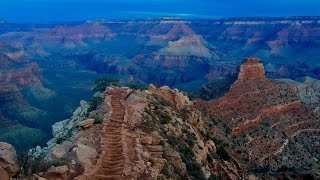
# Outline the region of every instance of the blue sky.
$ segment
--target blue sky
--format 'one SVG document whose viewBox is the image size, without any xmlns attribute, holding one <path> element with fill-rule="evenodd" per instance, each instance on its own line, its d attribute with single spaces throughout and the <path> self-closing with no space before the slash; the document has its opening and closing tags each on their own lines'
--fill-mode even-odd
<svg viewBox="0 0 320 180">
<path fill-rule="evenodd" d="M 154 17 L 171 16 L 205 18 L 235 17 L 240 16 L 305 16 L 309 15 L 313 16 L 320 15 L 320 0 L 0 0 L 0 20 L 6 20 L 20 22 L 41 22 L 64 21 L 74 21 L 92 19 L 115 18 L 143 18 Z"/>
</svg>

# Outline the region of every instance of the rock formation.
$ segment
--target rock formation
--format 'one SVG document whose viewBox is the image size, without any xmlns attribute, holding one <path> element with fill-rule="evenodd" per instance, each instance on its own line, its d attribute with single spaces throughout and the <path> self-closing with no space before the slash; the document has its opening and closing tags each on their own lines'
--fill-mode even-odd
<svg viewBox="0 0 320 180">
<path fill-rule="evenodd" d="M 320 94 L 320 81 L 317 79 L 316 79 L 309 77 L 305 77 L 304 79 L 303 77 L 303 82 L 300 82 L 288 79 L 278 79 L 279 82 L 286 87 L 291 89 L 296 93 L 297 93 L 301 101 L 305 104 L 312 107 L 312 108 L 316 108 L 320 106 L 319 102 Z"/>
<path fill-rule="evenodd" d="M 52 167 L 49 169 L 47 171 L 43 176 L 46 180 L 65 180 L 69 178 L 68 175 L 68 167 L 66 166 L 62 166 L 60 167 Z M 37 178 L 40 179 L 42 178 Z"/>
<path fill-rule="evenodd" d="M 229 92 L 219 99 L 208 101 L 198 100 L 191 102 L 188 97 L 178 90 L 172 90 L 166 86 L 158 88 L 151 84 L 147 90 L 134 90 L 122 87 L 109 87 L 104 93 L 98 94 L 104 101 L 95 110 L 88 113 L 88 104 L 83 101 L 70 119 L 57 123 L 53 127 L 54 138 L 48 142 L 48 148 L 38 147 L 30 151 L 35 157 L 42 157 L 49 162 L 54 161 L 64 162 L 66 166 L 53 167 L 35 176 L 41 177 L 66 179 L 66 177 L 80 180 L 93 179 L 168 179 L 185 178 L 206 179 L 219 177 L 223 179 L 244 179 L 284 177 L 291 173 L 298 177 L 302 177 L 305 172 L 317 173 L 307 167 L 316 169 L 319 167 L 317 162 L 318 156 L 317 152 L 320 124 L 315 114 L 302 103 L 291 88 L 286 88 L 265 77 L 263 67 L 258 59 L 248 58 L 243 63 L 237 80 L 231 87 Z M 103 119 L 102 124 L 92 124 L 94 119 L 87 119 L 94 115 Z"/>
<path fill-rule="evenodd" d="M 288 18 L 236 18 L 213 20 L 203 20 L 199 19 L 191 20 L 174 19 L 106 20 L 100 20 L 67 24 L 48 24 L 39 26 L 31 24 L 7 23 L 0 23 L 0 62 L 1 66 L 0 85 L 0 100 L 5 102 L 0 105 L 2 119 L 0 125 L 9 129 L 10 134 L 0 134 L 0 140 L 8 140 L 17 130 L 30 132 L 30 124 L 34 127 L 44 127 L 40 130 L 32 127 L 32 131 L 40 136 L 49 138 L 47 131 L 52 124 L 71 115 L 72 110 L 78 106 L 78 101 L 91 95 L 89 83 L 100 73 L 124 77 L 132 77 L 145 84 L 153 83 L 162 86 L 176 87 L 184 91 L 189 91 L 221 76 L 227 76 L 236 71 L 239 61 L 238 57 L 256 56 L 263 57 L 265 62 L 270 64 L 265 74 L 273 78 L 287 78 L 296 79 L 305 75 L 319 79 L 319 67 L 317 62 L 319 41 L 319 17 L 292 17 Z M 28 144 L 36 145 L 40 143 L 41 137 L 34 142 L 26 144 L 10 141 L 19 150 L 24 150 Z M 69 94 L 65 92 L 78 92 Z M 41 119 L 47 119 L 46 123 Z"/>
<path fill-rule="evenodd" d="M 80 122 L 79 122 L 78 126 L 82 128 L 88 128 L 92 126 L 93 126 L 95 120 L 90 118 L 85 120 L 84 120 Z"/>
<path fill-rule="evenodd" d="M 159 89 L 157 88 L 152 84 L 150 84 L 148 88 L 148 92 L 149 91 L 152 93 L 160 96 L 174 105 L 179 109 L 181 109 L 192 105 L 192 103 L 186 95 L 185 95 L 177 89 L 172 90 L 167 86 L 160 87 Z"/>
<path fill-rule="evenodd" d="M 84 41 L 88 39 L 110 39 L 114 37 L 116 35 L 106 26 L 101 25 L 98 23 L 84 23 L 84 24 L 69 26 L 57 26 L 52 29 L 50 29 L 39 34 L 36 38 L 37 41 L 51 41 L 56 43 L 61 44 L 68 48 L 72 47 L 70 48 L 76 47 L 76 45 L 86 45 Z"/>
<path fill-rule="evenodd" d="M 19 169 L 18 161 L 16 152 L 13 146 L 7 143 L 1 142 L 0 143 L 0 179 L 3 180 L 8 180 L 12 177 L 18 173 Z"/>
<path fill-rule="evenodd" d="M 214 57 L 213 56 L 209 49 L 205 47 L 206 42 L 199 36 L 193 35 L 195 36 L 184 36 L 180 39 L 176 41 L 169 41 L 167 47 L 164 48 L 159 50 L 158 54 L 165 55 L 169 55 L 194 56 L 210 58 Z"/>
<path fill-rule="evenodd" d="M 256 59 L 249 58 L 245 60 L 240 69 L 238 79 L 231 87 L 229 92 L 219 99 L 205 102 L 201 100 L 194 101 L 198 107 L 205 108 L 210 115 L 209 123 L 214 123 L 216 126 L 211 127 L 211 133 L 216 137 L 227 140 L 232 146 L 236 146 L 238 157 L 246 159 L 250 163 L 247 165 L 262 167 L 262 172 L 266 171 L 278 171 L 282 168 L 293 169 L 301 173 L 314 168 L 319 168 L 317 161 L 319 157 L 315 145 L 310 146 L 309 141 L 318 142 L 320 123 L 313 111 L 300 102 L 298 96 L 292 88 L 283 87 L 275 81 L 265 78 L 263 65 Z"/>
<path fill-rule="evenodd" d="M 263 64 L 261 63 L 259 59 L 255 58 L 247 58 L 241 66 L 240 71 L 238 77 L 238 81 L 245 81 L 257 79 L 264 79 L 265 77 L 265 73 Z"/>
<path fill-rule="evenodd" d="M 157 88 L 153 87 L 146 91 L 124 92 L 123 105 L 129 112 L 123 116 L 140 117 L 136 120 L 126 119 L 122 124 L 134 129 L 141 129 L 143 135 L 136 135 L 136 130 L 120 132 L 126 136 L 127 141 L 139 140 L 146 136 L 147 140 L 141 144 L 143 154 L 153 154 L 155 159 L 145 158 L 147 169 L 141 164 L 140 170 L 156 177 L 163 164 L 163 159 L 168 160 L 162 169 L 168 174 L 177 174 L 177 168 L 186 176 L 196 176 L 183 164 L 188 159 L 192 160 L 190 164 L 197 169 L 200 158 L 205 162 L 200 165 L 206 177 L 213 174 L 235 179 L 243 175 L 242 169 L 261 167 L 258 171 L 268 169 L 268 163 L 273 171 L 285 169 L 292 171 L 293 164 L 299 170 L 304 168 L 308 171 L 318 167 L 316 150 L 318 140 L 319 96 L 315 80 L 307 80 L 303 83 L 284 85 L 264 77 L 297 79 L 306 76 L 318 78 L 320 70 L 317 60 L 319 56 L 319 17 L 291 17 L 289 18 L 233 18 L 214 20 L 184 20 L 171 18 L 146 20 L 105 20 L 68 25 L 24 25 L 12 23 L 0 23 L 0 127 L 6 128 L 0 136 L 14 141 L 19 137 L 24 137 L 26 145 L 37 145 L 46 132 L 29 127 L 43 126 L 46 131 L 59 118 L 53 119 L 49 113 L 70 111 L 77 106 L 78 101 L 83 94 L 87 97 L 91 96 L 89 83 L 97 76 L 94 72 L 132 78 L 139 82 L 178 87 L 184 90 L 191 90 L 219 77 L 234 73 L 240 61 L 237 57 L 257 56 L 263 57 L 268 66 L 265 74 L 263 65 L 256 59 L 247 59 L 241 68 L 238 81 L 231 86 L 230 92 L 220 99 L 208 102 L 195 101 L 200 110 L 195 110 L 195 106 L 181 93 L 167 87 Z M 102 108 L 96 111 L 104 120 L 103 124 L 92 125 L 92 120 L 82 122 L 86 128 L 77 127 L 80 122 L 90 118 L 90 112 L 85 111 L 87 105 L 82 103 L 80 110 L 83 114 L 75 114 L 70 119 L 53 125 L 53 137 L 47 149 L 36 148 L 36 154 L 47 154 L 46 159 L 59 159 L 71 156 L 73 167 L 69 167 L 71 175 L 85 174 L 95 168 L 105 146 L 100 144 L 104 126 L 112 112 L 111 96 L 106 94 Z M 185 138 L 192 139 L 194 133 L 199 144 L 206 144 L 209 148 L 192 146 L 194 155 L 183 156 L 181 152 L 189 152 L 192 143 Z M 209 160 L 214 159 L 216 163 L 207 163 L 203 158 L 209 149 L 214 151 L 213 145 L 208 140 L 215 141 L 217 157 L 207 156 Z M 137 126 L 144 126 L 141 119 L 151 128 L 156 128 L 161 132 L 154 135 Z M 59 90 L 54 92 L 44 87 L 40 81 Z M 176 135 L 180 143 L 177 147 L 173 145 Z M 43 110 L 50 107 L 58 108 L 62 111 Z M 25 144 L 15 143 L 19 151 Z M 52 97 L 56 97 L 60 106 L 56 106 Z M 21 130 L 21 122 L 28 124 Z M 129 170 L 124 165 L 123 170 L 128 174 Z M 161 154 L 160 144 L 166 153 Z M 192 116 L 183 118 L 190 111 Z M 176 168 L 171 162 L 179 162 Z M 238 167 L 239 162 L 247 167 Z M 174 137 L 163 137 L 167 133 Z M 46 108 L 35 107 L 34 103 Z M 301 157 L 300 162 L 297 156 L 298 151 Z M 156 120 L 154 125 L 149 119 Z M 197 124 L 190 119 L 197 119 Z M 176 128 L 182 124 L 183 129 Z M 160 114 L 159 108 L 165 112 Z"/>
<path fill-rule="evenodd" d="M 165 178 L 163 179 L 191 177 L 201 179 L 218 176 L 226 171 L 235 179 L 241 176 L 241 172 L 234 168 L 235 161 L 224 163 L 215 156 L 217 150 L 214 142 L 206 136 L 205 125 L 200 112 L 194 108 L 192 103 L 187 97 L 177 90 L 172 90 L 167 87 L 157 88 L 150 84 L 148 91 L 132 90 L 127 88 L 111 87 L 106 90 L 103 103 L 92 113 L 104 118 L 102 125 L 97 124 L 87 128 L 76 127 L 78 123 L 83 121 L 74 121 L 76 114 L 70 119 L 62 122 L 59 129 L 54 125 L 55 138 L 49 142 L 49 148 L 37 148 L 31 151 L 35 155 L 42 157 L 49 161 L 56 160 L 64 160 L 68 168 L 57 167 L 48 169 L 44 174 L 38 174 L 37 176 L 48 178 L 53 177 L 64 179 L 66 173 L 71 177 L 75 179 L 139 179 L 143 178 L 150 179 Z M 71 130 L 71 137 L 67 136 L 58 143 L 53 143 L 67 134 Z M 68 130 L 68 126 L 74 127 Z"/>
</svg>

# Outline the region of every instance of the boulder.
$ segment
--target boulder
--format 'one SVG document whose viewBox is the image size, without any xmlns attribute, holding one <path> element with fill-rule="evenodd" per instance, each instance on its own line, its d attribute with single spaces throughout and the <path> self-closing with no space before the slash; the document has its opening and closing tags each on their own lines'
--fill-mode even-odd
<svg viewBox="0 0 320 180">
<path fill-rule="evenodd" d="M 47 156 L 49 160 L 57 160 L 67 158 L 68 153 L 69 151 L 72 147 L 72 142 L 68 141 L 64 141 L 63 143 L 55 145 L 48 154 Z"/>
<path fill-rule="evenodd" d="M 78 142 L 74 145 L 77 146 L 73 148 L 70 154 L 70 157 L 78 163 L 79 163 L 85 168 L 85 172 L 86 171 L 91 168 L 92 168 L 94 160 L 98 157 L 98 154 L 97 149 L 91 144 L 83 142 L 87 140 L 78 140 Z"/>
<path fill-rule="evenodd" d="M 44 178 L 48 180 L 67 180 L 68 178 L 68 174 L 69 170 L 67 166 L 63 166 L 57 167 L 52 166 L 52 167 L 47 170 L 47 172 L 43 175 L 43 179 Z"/>
<path fill-rule="evenodd" d="M 52 131 L 53 137 L 60 137 L 64 130 L 69 120 L 70 119 L 67 119 L 56 123 L 52 125 Z"/>
<path fill-rule="evenodd" d="M 0 179 L 3 180 L 9 180 L 10 178 L 10 177 L 7 171 L 5 170 L 0 166 Z"/>
<path fill-rule="evenodd" d="M 78 123 L 78 126 L 82 128 L 88 128 L 93 126 L 95 120 L 93 119 L 87 119 L 85 120 L 84 120 Z"/>
<path fill-rule="evenodd" d="M 78 117 L 82 117 L 86 116 L 87 112 L 88 114 L 88 108 L 89 110 L 90 106 L 88 102 L 82 100 L 81 102 L 80 100 L 80 107 L 79 107 L 74 111 L 73 116 Z"/>
<path fill-rule="evenodd" d="M 19 170 L 19 166 L 17 162 L 17 155 L 15 150 L 13 146 L 7 143 L 1 142 L 0 143 L 0 177 L 2 177 L 3 177 L 4 180 L 7 176 L 11 177 L 15 175 Z M 3 179 L 1 178 L 0 179 Z"/>
<path fill-rule="evenodd" d="M 159 88 L 157 88 L 152 84 L 151 83 L 148 87 L 148 91 L 152 93 L 162 97 L 166 100 L 172 103 L 172 105 L 174 105 L 179 109 L 180 109 L 184 108 L 193 104 L 189 99 L 189 98 L 182 93 L 183 92 L 179 92 L 176 88 L 176 90 L 172 90 L 167 86 L 163 86 Z"/>
</svg>

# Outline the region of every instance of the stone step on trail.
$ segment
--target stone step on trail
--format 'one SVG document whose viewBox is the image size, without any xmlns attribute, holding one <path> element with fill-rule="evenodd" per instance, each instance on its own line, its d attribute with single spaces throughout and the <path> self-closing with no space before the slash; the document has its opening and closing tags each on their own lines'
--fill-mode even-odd
<svg viewBox="0 0 320 180">
<path fill-rule="evenodd" d="M 120 101 L 123 97 L 124 91 L 117 88 L 108 93 L 111 95 L 111 102 L 112 112 L 111 117 L 105 125 L 105 131 L 103 134 L 104 137 L 102 142 L 104 151 L 106 152 L 102 160 L 102 166 L 97 172 L 95 176 L 96 179 L 107 179 L 105 180 L 111 179 L 113 180 L 122 179 L 121 175 L 123 172 L 125 160 L 123 153 L 122 131 L 122 127 L 124 122 L 125 108 Z"/>
<path fill-rule="evenodd" d="M 96 175 L 95 178 L 95 180 L 121 180 L 121 176 L 119 175 L 107 175 L 109 176 L 103 175 Z"/>
</svg>

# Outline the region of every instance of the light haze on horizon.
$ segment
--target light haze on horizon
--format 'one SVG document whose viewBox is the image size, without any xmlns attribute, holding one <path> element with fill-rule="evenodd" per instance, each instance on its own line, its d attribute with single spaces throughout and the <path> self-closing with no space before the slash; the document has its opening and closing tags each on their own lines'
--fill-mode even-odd
<svg viewBox="0 0 320 180">
<path fill-rule="evenodd" d="M 192 18 L 212 18 L 235 17 L 245 17 L 270 16 L 274 17 L 283 16 L 316 16 L 320 15 L 320 1 L 316 0 L 265 0 L 261 1 L 255 0 L 227 0 L 223 1 L 219 0 L 0 0 L 0 20 L 5 20 L 17 22 L 42 22 L 65 21 L 79 21 L 91 19 L 100 19 L 145 18 L 162 17 L 166 16 Z"/>
</svg>

